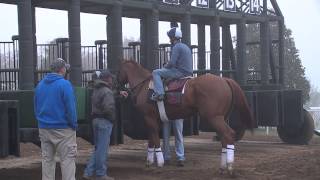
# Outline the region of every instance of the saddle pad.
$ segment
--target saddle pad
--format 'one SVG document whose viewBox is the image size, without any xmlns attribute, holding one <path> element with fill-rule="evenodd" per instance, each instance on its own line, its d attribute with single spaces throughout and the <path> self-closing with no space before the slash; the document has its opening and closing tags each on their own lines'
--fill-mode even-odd
<svg viewBox="0 0 320 180">
<path fill-rule="evenodd" d="M 189 79 L 194 78 L 192 77 L 183 77 L 185 78 L 177 79 L 169 80 L 168 82 L 164 83 L 164 88 L 165 92 L 170 91 L 170 92 L 173 91 L 179 91 L 181 92 L 183 90 L 184 86 Z M 150 80 L 149 85 L 149 89 L 154 89 L 154 84 L 153 80 Z"/>
<path fill-rule="evenodd" d="M 166 90 L 167 91 L 177 91 L 181 92 L 185 84 L 189 79 L 187 78 L 183 78 L 185 79 L 177 79 L 169 81 L 166 87 L 167 87 Z"/>
</svg>

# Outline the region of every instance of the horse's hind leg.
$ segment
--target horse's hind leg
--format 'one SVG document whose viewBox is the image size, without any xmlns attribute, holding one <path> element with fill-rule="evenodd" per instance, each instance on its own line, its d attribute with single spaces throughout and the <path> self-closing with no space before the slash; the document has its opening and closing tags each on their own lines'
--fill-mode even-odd
<svg viewBox="0 0 320 180">
<path fill-rule="evenodd" d="M 227 170 L 230 175 L 233 175 L 234 152 L 234 138 L 235 132 L 229 127 L 225 121 L 223 116 L 218 116 L 213 119 L 210 119 L 210 122 L 217 132 L 221 137 L 221 142 L 222 146 L 221 157 L 220 170 L 222 174 L 225 170 Z"/>
</svg>

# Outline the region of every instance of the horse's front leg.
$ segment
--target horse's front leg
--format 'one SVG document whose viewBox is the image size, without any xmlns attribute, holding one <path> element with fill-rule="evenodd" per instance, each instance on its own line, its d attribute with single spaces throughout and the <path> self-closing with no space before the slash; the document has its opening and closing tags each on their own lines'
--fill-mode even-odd
<svg viewBox="0 0 320 180">
<path fill-rule="evenodd" d="M 148 132 L 149 135 L 148 140 L 147 159 L 147 164 L 146 164 L 148 167 L 154 163 L 154 159 L 156 158 L 158 168 L 159 167 L 163 167 L 164 163 L 164 160 L 162 151 L 160 145 L 159 130 L 159 128 L 160 130 L 158 121 L 151 118 L 145 118 L 146 122 L 147 122 L 146 124 L 148 128 L 149 131 Z"/>
</svg>

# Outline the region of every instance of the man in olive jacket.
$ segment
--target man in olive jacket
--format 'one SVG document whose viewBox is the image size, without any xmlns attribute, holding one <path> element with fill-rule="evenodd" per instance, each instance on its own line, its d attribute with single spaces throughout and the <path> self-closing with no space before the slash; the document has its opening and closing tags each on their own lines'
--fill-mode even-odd
<svg viewBox="0 0 320 180">
<path fill-rule="evenodd" d="M 102 71 L 96 71 L 95 74 L 96 78 L 93 82 L 93 93 L 91 98 L 92 104 L 92 110 L 93 128 L 94 136 L 95 148 L 88 163 L 84 172 L 84 179 L 91 179 L 95 175 L 97 179 L 109 180 L 113 180 L 114 178 L 108 176 L 107 173 L 108 152 L 113 123 L 115 119 L 115 105 L 114 94 L 112 90 L 112 75 L 109 71 L 106 70 Z"/>
</svg>

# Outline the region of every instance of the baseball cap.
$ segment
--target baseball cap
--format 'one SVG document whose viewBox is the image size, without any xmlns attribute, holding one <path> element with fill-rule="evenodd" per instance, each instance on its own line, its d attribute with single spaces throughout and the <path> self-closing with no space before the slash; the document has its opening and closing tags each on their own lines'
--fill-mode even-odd
<svg viewBox="0 0 320 180">
<path fill-rule="evenodd" d="M 112 77 L 114 77 L 112 73 L 108 70 L 98 70 L 100 71 L 96 71 L 92 74 L 92 78 L 93 80 L 98 79 L 104 79 L 110 77 L 114 78 Z"/>
<path fill-rule="evenodd" d="M 171 28 L 167 33 L 168 37 L 170 38 L 174 38 L 181 39 L 182 37 L 182 33 L 180 29 L 181 28 L 175 27 Z"/>
<path fill-rule="evenodd" d="M 51 71 L 56 72 L 58 72 L 61 68 L 65 67 L 67 71 L 68 70 L 70 69 L 70 64 L 66 63 L 65 60 L 64 60 L 61 58 L 57 58 L 57 59 L 53 61 L 50 65 L 50 67 Z"/>
</svg>

